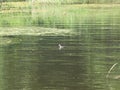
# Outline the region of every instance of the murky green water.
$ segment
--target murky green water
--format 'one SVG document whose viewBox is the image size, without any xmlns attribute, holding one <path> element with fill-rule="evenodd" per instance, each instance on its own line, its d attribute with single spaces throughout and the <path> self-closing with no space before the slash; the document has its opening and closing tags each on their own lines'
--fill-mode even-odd
<svg viewBox="0 0 120 90">
<path fill-rule="evenodd" d="M 65 36 L 6 36 L 2 37 L 2 42 L 7 42 L 5 46 L 5 44 L 1 44 L 0 51 L 0 90 L 119 90 L 120 88 L 120 51 L 120 38 L 119 29 L 115 29 L 104 28 L 93 30 L 92 27 L 88 26 L 89 29 L 79 30 L 80 28 L 77 29 L 76 33 L 78 33 L 78 35 L 72 36 L 67 35 Z M 106 78 L 106 76 L 108 72 L 114 63 L 118 63 L 113 69 L 110 73 L 108 78 Z M 64 45 L 65 47 L 60 50 L 59 49 L 58 44 Z"/>
</svg>

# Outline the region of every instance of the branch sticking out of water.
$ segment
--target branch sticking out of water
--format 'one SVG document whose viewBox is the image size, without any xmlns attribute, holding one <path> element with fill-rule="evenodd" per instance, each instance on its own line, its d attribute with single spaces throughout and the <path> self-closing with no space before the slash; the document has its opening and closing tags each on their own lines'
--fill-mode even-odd
<svg viewBox="0 0 120 90">
<path fill-rule="evenodd" d="M 106 78 L 108 78 L 110 73 L 112 70 L 118 63 L 114 63 L 116 64 L 113 64 L 111 68 L 109 70 L 106 76 Z"/>
</svg>

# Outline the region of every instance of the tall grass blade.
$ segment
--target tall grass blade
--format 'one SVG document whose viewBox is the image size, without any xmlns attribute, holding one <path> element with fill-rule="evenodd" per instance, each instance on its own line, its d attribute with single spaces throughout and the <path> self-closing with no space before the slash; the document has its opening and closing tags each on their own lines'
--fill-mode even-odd
<svg viewBox="0 0 120 90">
<path fill-rule="evenodd" d="M 111 68 L 109 70 L 106 76 L 106 78 L 108 78 L 110 73 L 112 70 L 118 63 L 114 63 L 116 64 L 113 64 Z"/>
</svg>

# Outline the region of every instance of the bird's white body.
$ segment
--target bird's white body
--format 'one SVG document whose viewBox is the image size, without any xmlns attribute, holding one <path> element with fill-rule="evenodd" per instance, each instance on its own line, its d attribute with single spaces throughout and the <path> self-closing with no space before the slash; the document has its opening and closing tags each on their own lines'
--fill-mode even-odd
<svg viewBox="0 0 120 90">
<path fill-rule="evenodd" d="M 63 47 L 64 48 L 65 47 L 60 44 L 58 44 L 59 48 L 60 51 Z"/>
</svg>

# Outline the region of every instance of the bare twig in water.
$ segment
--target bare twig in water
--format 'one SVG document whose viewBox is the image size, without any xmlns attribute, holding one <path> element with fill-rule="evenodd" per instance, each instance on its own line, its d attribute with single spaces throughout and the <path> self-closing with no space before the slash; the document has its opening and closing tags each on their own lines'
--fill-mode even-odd
<svg viewBox="0 0 120 90">
<path fill-rule="evenodd" d="M 116 64 L 113 64 L 111 68 L 109 70 L 106 76 L 106 78 L 108 78 L 110 73 L 112 70 L 118 63 L 114 63 Z"/>
</svg>

